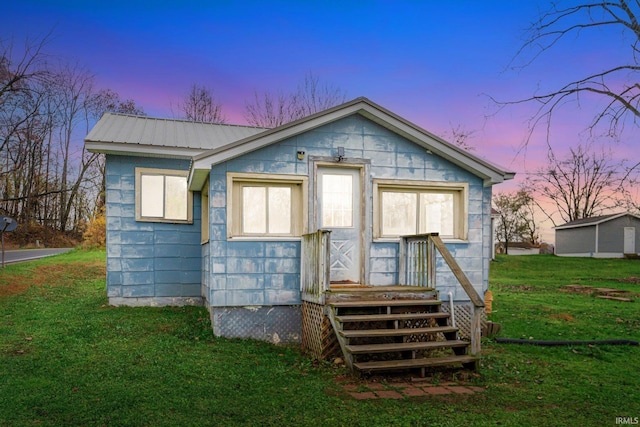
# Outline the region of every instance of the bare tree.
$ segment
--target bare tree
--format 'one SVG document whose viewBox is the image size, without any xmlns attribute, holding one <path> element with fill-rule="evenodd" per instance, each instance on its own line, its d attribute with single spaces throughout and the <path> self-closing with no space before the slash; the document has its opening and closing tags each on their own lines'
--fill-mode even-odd
<svg viewBox="0 0 640 427">
<path fill-rule="evenodd" d="M 245 118 L 250 125 L 262 127 L 276 127 L 284 124 L 330 108 L 345 101 L 346 95 L 342 90 L 330 84 L 324 83 L 313 73 L 308 73 L 293 93 L 278 92 L 277 94 L 266 92 L 262 94 L 255 92 L 253 102 L 245 104 Z"/>
<path fill-rule="evenodd" d="M 516 55 L 514 60 L 522 60 L 524 68 L 565 39 L 573 37 L 578 38 L 583 33 L 609 29 L 617 32 L 622 39 L 629 39 L 627 61 L 615 64 L 604 64 L 599 61 L 592 61 L 593 68 L 582 72 L 576 79 L 547 92 L 542 92 L 521 100 L 510 102 L 497 102 L 502 105 L 522 103 L 534 103 L 539 106 L 530 123 L 531 133 L 540 123 L 545 123 L 548 131 L 552 116 L 569 101 L 588 102 L 586 95 L 595 95 L 606 102 L 587 127 L 592 131 L 601 122 L 607 126 L 609 135 L 618 135 L 629 118 L 636 127 L 640 118 L 640 86 L 638 77 L 640 52 L 640 2 L 624 0 L 585 0 L 580 4 L 563 7 L 555 3 L 528 28 L 525 42 Z"/>
<path fill-rule="evenodd" d="M 520 189 L 519 191 L 511 193 L 505 193 L 501 192 L 497 193 L 493 196 L 493 204 L 499 216 L 499 220 L 496 229 L 496 234 L 499 242 L 504 243 L 506 253 L 508 254 L 509 243 L 518 242 L 528 242 L 534 244 L 538 242 L 538 236 L 531 206 L 533 202 L 533 197 L 524 189 Z"/>
<path fill-rule="evenodd" d="M 24 45 L 23 52 L 15 53 L 15 44 L 13 39 L 7 40 L 0 40 L 0 105 L 2 105 L 4 100 L 4 96 L 12 92 L 24 92 L 29 90 L 33 86 L 27 82 L 41 81 L 45 80 L 49 75 L 45 62 L 46 56 L 43 51 L 51 36 L 51 32 L 42 37 L 34 40 L 27 40 Z"/>
<path fill-rule="evenodd" d="M 188 120 L 200 122 L 218 123 L 222 124 L 227 121 L 223 113 L 221 104 L 214 98 L 212 90 L 206 87 L 192 84 L 182 103 L 177 103 L 182 117 Z"/>
<path fill-rule="evenodd" d="M 445 139 L 457 146 L 465 150 L 470 151 L 475 150 L 475 147 L 468 142 L 473 136 L 477 132 L 473 130 L 467 130 L 459 124 L 455 127 L 451 122 L 450 124 L 451 128 L 450 132 L 445 133 Z"/>
<path fill-rule="evenodd" d="M 104 89 L 97 92 L 89 106 L 88 113 L 92 114 L 96 117 L 100 117 L 105 112 L 110 112 L 135 115 L 142 116 L 146 115 L 142 107 L 136 105 L 135 101 L 131 99 L 122 100 L 118 94 L 110 89 Z"/>
<path fill-rule="evenodd" d="M 329 83 L 321 82 L 318 76 L 310 72 L 305 75 L 303 82 L 298 85 L 293 98 L 294 102 L 296 119 L 304 117 L 325 110 L 342 103 L 346 101 L 346 94 L 339 88 Z"/>
<path fill-rule="evenodd" d="M 288 122 L 295 120 L 297 116 L 294 112 L 293 102 L 290 96 L 282 93 L 273 94 L 268 92 L 261 94 L 254 92 L 254 99 L 253 103 L 247 103 L 245 107 L 245 118 L 249 125 L 270 128 L 277 127 Z"/>
<path fill-rule="evenodd" d="M 559 159 L 550 148 L 548 152 L 547 165 L 539 170 L 535 177 L 531 179 L 530 187 L 545 200 L 550 201 L 565 222 L 599 215 L 607 211 L 623 206 L 628 201 L 632 200 L 632 196 L 629 191 L 637 184 L 637 172 L 640 167 L 640 162 L 628 166 L 626 161 L 614 161 L 610 151 L 603 149 L 596 151 L 587 146 L 579 145 L 575 148 L 570 148 L 568 156 Z M 547 217 L 556 225 L 552 214 L 540 204 L 540 206 Z"/>
<path fill-rule="evenodd" d="M 36 223 L 47 227 L 79 234 L 84 224 L 94 211 L 94 205 L 101 203 L 99 195 L 104 184 L 102 156 L 85 151 L 82 141 L 92 123 L 105 111 L 145 114 L 132 100 L 122 100 L 115 92 L 108 90 L 96 91 L 92 73 L 76 65 L 51 66 L 52 61 L 44 61 L 44 40 L 34 43 L 26 43 L 23 51 L 0 42 L 0 213 L 6 213 L 25 223 Z"/>
</svg>

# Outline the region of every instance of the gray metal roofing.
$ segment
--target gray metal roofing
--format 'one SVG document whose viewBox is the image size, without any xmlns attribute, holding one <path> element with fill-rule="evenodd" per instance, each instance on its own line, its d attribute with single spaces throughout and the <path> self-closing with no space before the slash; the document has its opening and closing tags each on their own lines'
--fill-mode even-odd
<svg viewBox="0 0 640 427">
<path fill-rule="evenodd" d="M 584 218 L 568 222 L 559 226 L 555 227 L 555 229 L 573 228 L 578 227 L 594 225 L 609 221 L 610 220 L 627 215 L 635 217 L 640 219 L 640 217 L 636 215 L 629 212 L 623 212 L 621 213 L 611 214 L 592 217 L 588 218 Z"/>
<path fill-rule="evenodd" d="M 112 113 L 105 113 L 85 138 L 86 142 L 125 144 L 135 144 L 151 146 L 208 150 L 220 147 L 264 131 L 266 129 L 255 127 L 197 122 L 175 119 L 167 119 Z"/>
</svg>

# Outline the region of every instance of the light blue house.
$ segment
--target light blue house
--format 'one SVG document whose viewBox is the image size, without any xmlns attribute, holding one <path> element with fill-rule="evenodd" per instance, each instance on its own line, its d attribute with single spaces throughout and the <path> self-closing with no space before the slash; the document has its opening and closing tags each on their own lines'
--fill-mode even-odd
<svg viewBox="0 0 640 427">
<path fill-rule="evenodd" d="M 363 97 L 274 129 L 190 122 L 106 113 L 84 140 L 88 150 L 106 154 L 107 228 L 107 292 L 111 305 L 159 305 L 204 304 L 210 311 L 215 335 L 235 337 L 251 337 L 276 342 L 301 340 L 301 281 L 304 277 L 304 236 L 320 230 L 330 231 L 330 255 L 326 266 L 316 259 L 312 271 L 326 271 L 328 283 L 335 288 L 351 286 L 386 287 L 406 283 L 407 268 L 401 260 L 401 236 L 437 232 L 479 295 L 487 289 L 491 242 L 491 186 L 512 178 L 514 174 L 442 140 Z M 439 295 L 451 294 L 457 303 L 470 300 L 440 257 L 436 263 Z"/>
</svg>

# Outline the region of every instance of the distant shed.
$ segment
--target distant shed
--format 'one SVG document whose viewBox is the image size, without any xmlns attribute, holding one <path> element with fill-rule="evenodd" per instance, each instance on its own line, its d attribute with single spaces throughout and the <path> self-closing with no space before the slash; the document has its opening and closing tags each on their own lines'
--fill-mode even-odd
<svg viewBox="0 0 640 427">
<path fill-rule="evenodd" d="M 626 212 L 582 219 L 569 222 L 555 228 L 556 254 L 562 256 L 597 257 L 602 258 L 621 258 L 627 255 L 637 255 L 640 248 L 640 216 Z"/>
</svg>

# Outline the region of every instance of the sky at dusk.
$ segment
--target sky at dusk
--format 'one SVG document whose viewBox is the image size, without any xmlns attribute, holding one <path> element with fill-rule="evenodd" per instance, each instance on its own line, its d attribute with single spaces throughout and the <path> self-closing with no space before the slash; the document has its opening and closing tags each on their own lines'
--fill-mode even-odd
<svg viewBox="0 0 640 427">
<path fill-rule="evenodd" d="M 117 91 L 123 99 L 134 99 L 150 116 L 173 117 L 172 106 L 181 100 L 193 83 L 211 88 L 229 123 L 244 124 L 244 106 L 257 92 L 293 91 L 309 72 L 346 93 L 347 100 L 363 96 L 437 135 L 448 137 L 454 127 L 473 133 L 468 140 L 477 154 L 518 173 L 518 181 L 541 165 L 547 150 L 544 130 L 535 133 L 525 153 L 519 150 L 527 134 L 527 121 L 536 106 L 523 105 L 499 109 L 488 96 L 505 101 L 521 99 L 546 89 L 552 89 L 600 68 L 599 64 L 626 62 L 627 42 L 615 31 L 600 30 L 567 39 L 525 68 L 514 68 L 512 60 L 524 40 L 524 28 L 550 6 L 547 0 L 347 1 L 185 1 L 177 2 L 122 0 L 100 1 L 55 1 L 19 0 L 3 5 L 1 37 L 6 40 L 13 36 L 16 47 L 26 39 L 54 32 L 45 52 L 76 62 L 96 74 L 97 86 Z M 584 130 L 600 101 L 583 97 L 580 103 L 567 104 L 555 120 L 550 142 L 560 153 L 566 147 L 586 142 L 588 135 Z M 613 147 L 618 158 L 638 158 L 631 141 L 638 139 L 637 127 L 632 128 Z M 493 191 L 512 190 L 515 184 L 497 186 Z"/>
</svg>

